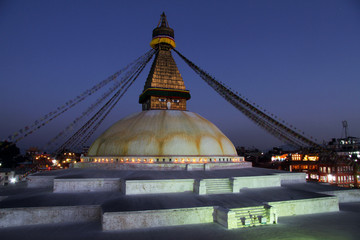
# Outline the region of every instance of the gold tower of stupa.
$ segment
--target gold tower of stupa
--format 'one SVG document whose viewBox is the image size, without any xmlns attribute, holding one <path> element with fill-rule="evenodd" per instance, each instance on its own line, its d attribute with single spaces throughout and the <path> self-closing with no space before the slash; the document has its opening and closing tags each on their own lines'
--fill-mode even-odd
<svg viewBox="0 0 360 240">
<path fill-rule="evenodd" d="M 142 104 L 144 110 L 162 110 L 166 109 L 173 110 L 186 110 L 186 100 L 190 99 L 190 94 L 188 90 L 186 90 L 183 80 L 171 53 L 171 49 L 175 47 L 174 30 L 170 28 L 166 19 L 166 16 L 163 12 L 158 26 L 153 31 L 153 38 L 150 44 L 151 47 L 157 50 L 157 53 L 146 81 L 144 89 L 138 101 Z"/>
</svg>

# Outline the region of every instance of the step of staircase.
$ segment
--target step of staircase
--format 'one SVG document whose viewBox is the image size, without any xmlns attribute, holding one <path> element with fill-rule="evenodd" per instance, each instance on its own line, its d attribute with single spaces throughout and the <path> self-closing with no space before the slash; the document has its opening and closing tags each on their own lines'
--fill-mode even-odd
<svg viewBox="0 0 360 240">
<path fill-rule="evenodd" d="M 235 216 L 237 220 L 237 226 L 238 228 L 247 227 L 251 227 L 263 225 L 268 224 L 269 220 L 268 221 L 266 213 L 267 215 L 266 209 L 262 206 L 256 206 L 252 207 L 248 207 L 244 208 L 232 209 L 231 210 L 235 212 Z"/>
<path fill-rule="evenodd" d="M 228 178 L 224 178 L 222 179 L 205 179 L 206 185 L 206 193 L 209 194 L 219 194 L 228 193 L 232 193 L 232 186 L 230 181 Z"/>
</svg>

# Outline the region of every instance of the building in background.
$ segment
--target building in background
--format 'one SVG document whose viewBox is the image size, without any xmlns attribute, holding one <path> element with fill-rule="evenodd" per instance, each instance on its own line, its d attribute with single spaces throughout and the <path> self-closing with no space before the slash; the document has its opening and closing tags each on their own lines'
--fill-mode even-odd
<svg viewBox="0 0 360 240">
<path fill-rule="evenodd" d="M 353 155 L 346 154 L 342 155 L 337 155 L 336 152 L 318 153 L 290 152 L 286 153 L 271 155 L 271 164 L 265 165 L 262 167 L 273 168 L 294 172 L 305 172 L 307 180 L 332 184 L 344 187 L 358 187 L 359 178 L 358 171 L 358 157 Z"/>
</svg>

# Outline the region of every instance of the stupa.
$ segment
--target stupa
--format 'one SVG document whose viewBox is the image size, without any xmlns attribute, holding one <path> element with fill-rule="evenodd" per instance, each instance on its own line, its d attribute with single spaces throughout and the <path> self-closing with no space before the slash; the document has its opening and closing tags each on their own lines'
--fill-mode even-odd
<svg viewBox="0 0 360 240">
<path fill-rule="evenodd" d="M 359 210 L 360 191 L 356 189 L 346 189 L 322 184 L 306 182 L 306 174 L 251 167 L 251 163 L 238 156 L 232 143 L 216 126 L 199 115 L 186 110 L 186 101 L 190 99 L 190 93 L 186 88 L 171 54 L 171 49 L 175 48 L 174 33 L 162 14 L 159 25 L 154 30 L 151 45 L 157 52 L 143 91 L 139 98 L 143 111 L 120 120 L 102 134 L 92 145 L 88 155 L 69 169 L 36 173 L 28 177 L 28 182 L 6 188 L 0 188 L 0 235 L 4 238 L 46 239 L 50 236 L 55 239 L 215 239 L 314 239 L 349 239 L 359 239 L 356 222 Z"/>
<path fill-rule="evenodd" d="M 244 162 L 243 157 L 239 157 L 233 144 L 215 125 L 198 114 L 187 110 L 186 103 L 190 98 L 190 91 L 186 89 L 183 79 L 172 56 L 171 50 L 176 47 L 173 29 L 169 27 L 165 14 L 162 13 L 158 26 L 153 30 L 150 46 L 157 51 L 143 90 L 139 98 L 139 102 L 142 106 L 142 112 L 127 117 L 117 122 L 96 139 L 88 151 L 88 156 L 81 159 L 82 163 L 77 167 L 103 167 L 123 169 L 130 168 L 163 169 L 209 169 L 249 167 L 249 163 Z"/>
</svg>

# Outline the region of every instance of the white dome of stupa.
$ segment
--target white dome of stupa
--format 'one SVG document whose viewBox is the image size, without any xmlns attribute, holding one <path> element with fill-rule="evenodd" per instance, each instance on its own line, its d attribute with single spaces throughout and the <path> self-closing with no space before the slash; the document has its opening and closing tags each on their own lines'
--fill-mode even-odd
<svg viewBox="0 0 360 240">
<path fill-rule="evenodd" d="M 103 156 L 156 156 L 172 156 L 176 155 L 187 156 L 238 156 L 234 146 L 231 142 L 214 124 L 197 114 L 189 111 L 163 110 L 149 110 L 131 115 L 117 122 L 104 132 L 91 146 L 88 153 L 88 157 Z"/>
</svg>

